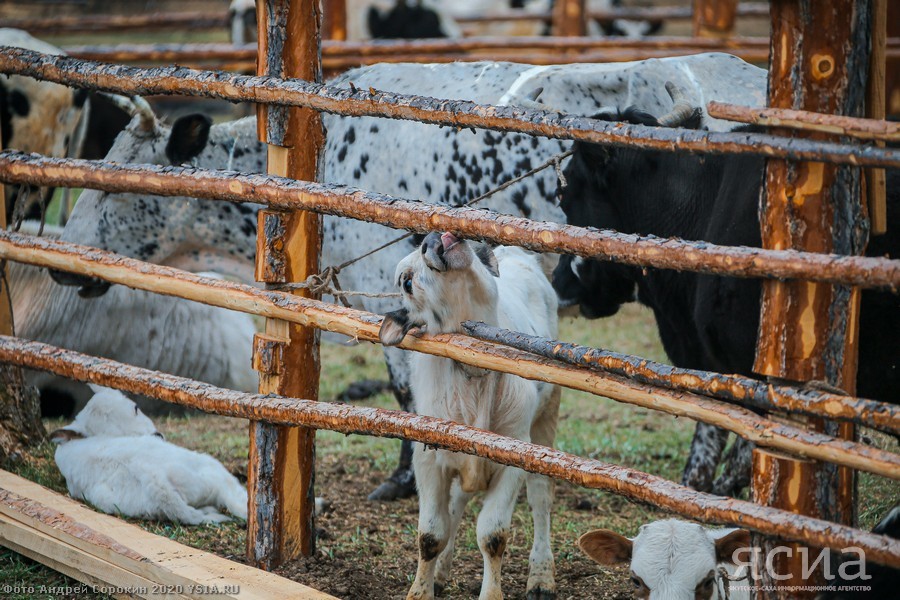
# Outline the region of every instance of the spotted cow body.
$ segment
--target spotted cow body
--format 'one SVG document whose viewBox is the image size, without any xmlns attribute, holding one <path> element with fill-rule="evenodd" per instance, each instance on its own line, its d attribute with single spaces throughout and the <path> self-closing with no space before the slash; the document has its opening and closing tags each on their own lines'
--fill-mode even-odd
<svg viewBox="0 0 900 600">
<path fill-rule="evenodd" d="M 383 64 L 351 70 L 333 81 L 334 85 L 467 100 L 488 104 L 518 104 L 541 87 L 540 102 L 559 112 L 587 115 L 606 107 L 640 106 L 657 115 L 672 108 L 663 84 L 670 79 L 684 89 L 689 100 L 702 107 L 711 99 L 753 105 L 763 102 L 765 91 L 765 73 L 727 54 L 705 55 L 610 65 L 571 65 L 539 67 L 509 63 Z M 571 142 L 481 130 L 446 128 L 407 121 L 323 115 L 327 133 L 320 180 L 442 205 L 460 205 L 565 151 Z M 66 240 L 96 246 L 145 260 L 193 270 L 210 270 L 252 281 L 257 207 L 191 199 L 88 191 L 83 194 L 62 236 Z M 255 120 L 249 119 L 211 126 L 193 115 L 194 121 L 142 131 L 133 125 L 120 136 L 107 158 L 120 162 L 171 164 L 173 157 L 199 167 L 252 172 L 264 171 L 264 147 L 256 141 Z M 557 202 L 557 175 L 549 168 L 483 201 L 478 207 L 539 220 L 565 222 Z M 325 216 L 322 266 L 342 264 L 399 236 L 397 231 L 379 225 Z M 343 288 L 388 293 L 395 265 L 420 242 L 413 238 L 389 247 L 342 270 L 340 278 Z M 403 350 L 385 350 L 393 385 L 403 408 L 411 408 L 408 370 Z M 408 451 L 390 490 L 382 490 L 387 497 L 413 491 Z M 391 307 L 385 299 L 355 297 L 350 300 L 358 308 L 384 314 Z M 86 291 L 97 283 L 60 275 L 59 282 L 82 285 Z M 724 129 L 724 123 L 706 118 L 704 127 Z M 198 143 L 204 133 L 209 143 Z"/>
</svg>

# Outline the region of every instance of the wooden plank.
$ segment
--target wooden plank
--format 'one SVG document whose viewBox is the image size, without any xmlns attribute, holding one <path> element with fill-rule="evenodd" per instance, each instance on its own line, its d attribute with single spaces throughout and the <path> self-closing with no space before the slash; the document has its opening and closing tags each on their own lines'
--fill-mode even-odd
<svg viewBox="0 0 900 600">
<path fill-rule="evenodd" d="M 835 0 L 826 4 L 809 0 L 773 0 L 771 7 L 772 40 L 769 75 L 769 106 L 855 117 L 863 116 L 869 58 L 871 1 Z M 855 392 L 859 297 L 859 289 L 800 281 L 786 282 L 764 281 L 755 371 L 760 374 L 800 382 L 820 379 L 851 394 Z M 862 175 L 859 168 L 769 159 L 766 170 L 766 188 L 760 212 L 763 247 L 862 255 L 866 242 L 865 212 L 861 199 Z M 777 460 L 778 469 L 766 469 L 777 462 L 756 451 L 755 470 L 752 480 L 755 486 L 767 488 L 753 495 L 780 508 L 841 523 L 854 522 L 855 472 L 827 464 L 807 464 L 788 458 Z M 815 586 L 824 583 L 822 566 L 805 579 L 800 553 L 774 555 L 774 572 L 788 578 L 776 581 L 769 569 L 761 569 L 760 598 L 812 598 Z M 796 425 L 840 437 L 853 439 L 854 427 L 818 419 L 794 420 Z M 773 538 L 756 538 L 754 544 L 763 548 L 760 559 L 782 542 Z M 767 493 L 795 486 L 801 480 L 816 483 L 805 493 Z M 817 138 L 824 134 L 794 132 L 794 136 Z M 804 590 L 792 589 L 792 585 L 809 586 Z"/>
<path fill-rule="evenodd" d="M 179 594 L 171 593 L 166 587 L 137 575 L 63 542 L 55 539 L 13 519 L 0 515 L 0 542 L 4 546 L 92 588 L 97 592 L 106 593 L 115 598 L 145 598 L 155 600 L 181 600 L 189 597 Z M 54 595 L 62 595 L 62 590 L 42 589 L 38 588 L 33 593 L 45 593 Z M 86 592 L 86 589 L 78 589 L 71 592 L 76 595 Z"/>
<path fill-rule="evenodd" d="M 0 515 L 20 529 L 29 528 L 44 535 L 45 542 L 68 546 L 143 579 L 154 582 L 189 598 L 209 597 L 201 592 L 215 588 L 219 591 L 218 598 L 241 600 L 290 598 L 323 600 L 333 597 L 278 576 L 203 551 L 188 547 L 111 516 L 96 512 L 69 498 L 6 471 L 0 471 Z M 63 548 L 54 559 L 84 557 Z"/>
<path fill-rule="evenodd" d="M 250 467 L 248 473 L 250 496 L 247 548 L 249 560 L 260 568 L 270 569 L 297 556 L 313 554 L 315 549 L 314 497 L 315 434 L 313 429 L 279 427 L 255 421 L 250 424 Z M 314 0 L 268 0 L 258 3 L 260 30 L 259 74 L 321 82 L 320 35 L 321 21 L 320 4 Z M 312 399 L 318 399 L 319 371 L 318 329 L 277 319 L 267 319 L 265 336 L 256 338 L 254 365 L 261 367 L 259 392 Z M 318 272 L 321 243 L 321 216 L 308 211 L 280 211 L 266 210 L 259 213 L 256 278 L 267 284 L 302 281 Z M 268 173 L 309 181 L 316 181 L 320 153 L 325 141 L 319 112 L 308 108 L 259 105 L 258 110 L 258 131 L 260 140 L 268 144 Z M 311 297 L 306 290 L 297 290 L 298 296 Z"/>
</svg>

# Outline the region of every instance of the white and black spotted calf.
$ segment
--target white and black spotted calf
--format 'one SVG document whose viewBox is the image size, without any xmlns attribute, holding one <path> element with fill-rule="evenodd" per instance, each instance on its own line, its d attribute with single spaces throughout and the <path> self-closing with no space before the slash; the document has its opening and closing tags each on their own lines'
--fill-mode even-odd
<svg viewBox="0 0 900 600">
<path fill-rule="evenodd" d="M 435 65 L 383 64 L 349 71 L 332 83 L 459 99 L 492 104 L 515 103 L 543 87 L 539 101 L 565 113 L 592 114 L 602 108 L 638 105 L 658 115 L 672 108 L 663 84 L 670 79 L 684 89 L 689 100 L 701 106 L 713 99 L 757 106 L 764 98 L 765 78 L 760 71 L 727 54 L 710 54 L 612 65 L 569 65 L 542 68 L 509 63 L 462 63 Z M 433 203 L 459 205 L 568 149 L 570 142 L 487 131 L 459 130 L 405 121 L 323 115 L 327 133 L 321 180 Z M 195 270 L 212 270 L 252 282 L 257 208 L 181 197 L 173 198 L 85 191 L 63 233 L 63 240 L 92 245 L 149 261 Z M 261 173 L 265 169 L 264 148 L 257 142 L 255 121 L 250 119 L 212 126 L 207 118 L 196 115 L 179 119 L 172 128 L 161 125 L 148 134 L 133 125 L 117 139 L 108 159 L 120 162 L 167 164 L 186 162 L 202 167 Z M 565 217 L 556 203 L 557 180 L 550 168 L 489 198 L 481 207 L 540 220 L 563 222 Z M 397 232 L 384 226 L 325 216 L 322 266 L 341 264 L 397 237 Z M 341 284 L 347 289 L 388 292 L 395 265 L 420 241 L 413 239 L 390 247 L 341 271 Z M 394 390 L 404 408 L 411 408 L 408 367 L 402 350 L 385 349 Z M 413 492 L 410 444 L 404 444 L 400 468 L 374 497 L 394 497 Z M 102 293 L 105 284 L 58 273 L 58 282 L 81 285 L 85 294 Z M 375 298 L 353 298 L 354 306 L 380 314 L 392 308 L 387 300 Z M 709 120 L 711 128 L 722 125 Z"/>
</svg>

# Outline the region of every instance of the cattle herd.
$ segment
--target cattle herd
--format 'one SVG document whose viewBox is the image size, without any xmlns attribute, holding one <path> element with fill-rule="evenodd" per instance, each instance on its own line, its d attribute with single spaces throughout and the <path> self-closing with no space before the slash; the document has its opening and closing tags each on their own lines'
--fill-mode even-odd
<svg viewBox="0 0 900 600">
<path fill-rule="evenodd" d="M 398 292 L 402 298 L 352 297 L 353 307 L 385 315 L 380 335 L 394 393 L 402 408 L 551 446 L 556 434 L 560 395 L 555 387 L 394 347 L 411 331 L 459 332 L 461 321 L 477 320 L 542 337 L 557 336 L 557 310 L 574 305 L 590 320 L 614 315 L 624 303 L 638 302 L 652 309 L 666 354 L 675 366 L 751 376 L 762 286 L 757 280 L 638 267 L 568 256 L 538 256 L 516 248 L 487 246 L 446 232 L 409 238 L 344 269 L 343 287 L 377 293 Z M 563 163 L 564 186 L 551 168 L 488 198 L 483 208 L 538 220 L 734 246 L 761 247 L 758 209 L 765 159 L 753 156 L 704 156 L 574 143 L 516 134 L 439 128 L 414 122 L 322 115 L 327 133 L 320 179 L 441 205 L 459 206 L 565 151 L 573 152 Z M 462 99 L 488 104 L 531 105 L 606 121 L 728 130 L 734 125 L 708 117 L 704 107 L 709 100 L 756 106 L 765 104 L 766 72 L 729 55 L 715 53 L 614 65 L 530 66 L 510 63 L 380 64 L 347 71 L 331 84 Z M 83 276 L 16 266 L 11 270 L 14 309 L 20 336 L 236 389 L 253 390 L 256 382 L 249 360 L 254 323 L 245 315 L 116 286 Z M 108 511 L 189 524 L 225 520 L 222 510 L 246 518 L 246 492 L 216 460 L 167 444 L 133 402 L 113 390 L 73 388 L 34 373 L 46 415 L 78 415 L 72 424 L 55 432 L 56 460 L 72 494 Z M 255 118 L 218 123 L 202 113 L 183 116 L 169 124 L 138 101 L 73 91 L 59 85 L 0 75 L 0 118 L 3 146 L 53 156 L 103 157 L 115 162 L 191 166 L 249 173 L 265 172 L 265 146 L 257 140 Z M 500 565 L 509 534 L 513 506 L 524 481 L 535 522 L 526 597 L 543 600 L 557 595 L 550 529 L 552 480 L 478 458 L 403 443 L 398 468 L 369 497 L 377 501 L 419 494 L 418 567 L 408 598 L 431 599 L 447 580 L 462 511 L 475 492 L 486 492 L 477 522 L 477 542 L 485 560 L 480 599 L 502 598 Z M 155 263 L 253 282 L 258 205 L 84 190 L 64 227 L 50 235 Z M 579 544 L 599 564 L 629 564 L 637 598 L 741 598 L 732 556 L 751 542 L 745 530 L 709 530 L 695 524 L 671 520 L 645 525 L 633 541 L 608 530 L 585 533 Z M 890 292 L 863 292 L 859 341 L 859 395 L 900 403 L 900 343 L 886 332 L 900 332 L 900 300 Z M 737 439 L 721 475 L 716 479 L 728 432 L 698 423 L 682 482 L 700 490 L 733 497 L 748 485 L 751 443 Z M 339 265 L 395 238 L 397 232 L 381 225 L 325 216 L 322 265 Z M 391 2 L 366 14 L 369 36 L 400 36 L 411 20 L 435 29 L 430 35 L 455 35 L 452 19 L 423 17 L 429 2 Z M 900 173 L 887 171 L 888 234 L 871 238 L 867 255 L 900 258 Z M 48 195 L 7 187 L 7 205 L 25 207 L 9 217 L 37 216 Z M 690 122 L 672 121 L 668 81 L 698 110 Z M 59 52 L 21 32 L 0 29 L 0 44 Z M 248 24 L 247 2 L 232 2 L 237 24 Z M 880 531 L 897 537 L 900 518 L 894 515 L 883 522 Z M 105 469 L 110 455 L 129 457 L 115 474 Z M 147 399 L 138 399 L 147 412 L 160 408 Z"/>
</svg>

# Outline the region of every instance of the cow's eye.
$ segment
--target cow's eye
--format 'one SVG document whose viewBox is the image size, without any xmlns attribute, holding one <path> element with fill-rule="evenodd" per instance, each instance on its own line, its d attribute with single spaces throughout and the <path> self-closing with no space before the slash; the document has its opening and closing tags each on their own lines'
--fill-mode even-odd
<svg viewBox="0 0 900 600">
<path fill-rule="evenodd" d="M 643 584 L 641 580 L 637 577 L 632 575 L 631 580 L 632 584 L 637 588 L 640 588 Z"/>
<path fill-rule="evenodd" d="M 402 284 L 403 289 L 407 294 L 412 295 L 412 284 L 411 277 L 407 277 L 409 278 L 405 278 Z"/>
</svg>

